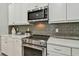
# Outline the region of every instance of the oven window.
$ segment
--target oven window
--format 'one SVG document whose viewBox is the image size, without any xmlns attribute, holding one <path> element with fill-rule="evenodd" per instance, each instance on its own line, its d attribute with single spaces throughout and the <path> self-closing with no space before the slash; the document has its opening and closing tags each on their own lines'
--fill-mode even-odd
<svg viewBox="0 0 79 59">
<path fill-rule="evenodd" d="M 42 51 L 40 50 L 35 49 L 27 47 L 24 47 L 24 56 L 42 56 Z"/>
</svg>

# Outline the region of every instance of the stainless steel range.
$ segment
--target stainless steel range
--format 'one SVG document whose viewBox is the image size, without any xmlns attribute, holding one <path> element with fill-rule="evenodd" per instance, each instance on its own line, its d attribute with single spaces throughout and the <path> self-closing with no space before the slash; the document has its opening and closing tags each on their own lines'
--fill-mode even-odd
<svg viewBox="0 0 79 59">
<path fill-rule="evenodd" d="M 23 44 L 24 49 L 25 47 L 24 51 L 24 55 L 26 56 L 30 55 L 28 56 L 46 56 L 47 54 L 47 41 L 49 37 L 50 36 L 44 35 L 31 35 L 33 36 L 23 38 L 22 42 Z M 28 53 L 27 54 L 27 52 L 28 52 Z"/>
</svg>

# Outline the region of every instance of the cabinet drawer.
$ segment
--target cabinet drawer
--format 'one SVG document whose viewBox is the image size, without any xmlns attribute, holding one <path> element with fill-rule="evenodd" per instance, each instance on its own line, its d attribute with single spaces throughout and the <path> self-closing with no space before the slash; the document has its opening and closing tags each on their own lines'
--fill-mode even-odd
<svg viewBox="0 0 79 59">
<path fill-rule="evenodd" d="M 59 46 L 53 45 L 47 45 L 47 51 L 50 50 L 48 51 L 53 51 L 63 54 L 67 55 L 71 55 L 71 49 L 66 47 Z"/>
<path fill-rule="evenodd" d="M 55 52 L 49 51 L 47 54 L 47 56 L 68 56 L 66 55 Z"/>
</svg>

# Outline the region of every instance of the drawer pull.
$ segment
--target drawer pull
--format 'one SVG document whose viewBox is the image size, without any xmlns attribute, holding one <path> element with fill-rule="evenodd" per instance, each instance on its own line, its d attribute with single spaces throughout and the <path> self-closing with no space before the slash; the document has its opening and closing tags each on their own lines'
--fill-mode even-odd
<svg viewBox="0 0 79 59">
<path fill-rule="evenodd" d="M 54 48 L 54 50 L 61 51 L 60 49 Z"/>
</svg>

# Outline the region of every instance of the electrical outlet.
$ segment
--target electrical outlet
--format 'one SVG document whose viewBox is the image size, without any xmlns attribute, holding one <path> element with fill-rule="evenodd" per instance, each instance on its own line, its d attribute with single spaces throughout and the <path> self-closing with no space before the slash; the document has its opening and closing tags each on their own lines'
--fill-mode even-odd
<svg viewBox="0 0 79 59">
<path fill-rule="evenodd" d="M 55 31 L 58 32 L 59 32 L 59 29 L 57 27 Z"/>
</svg>

